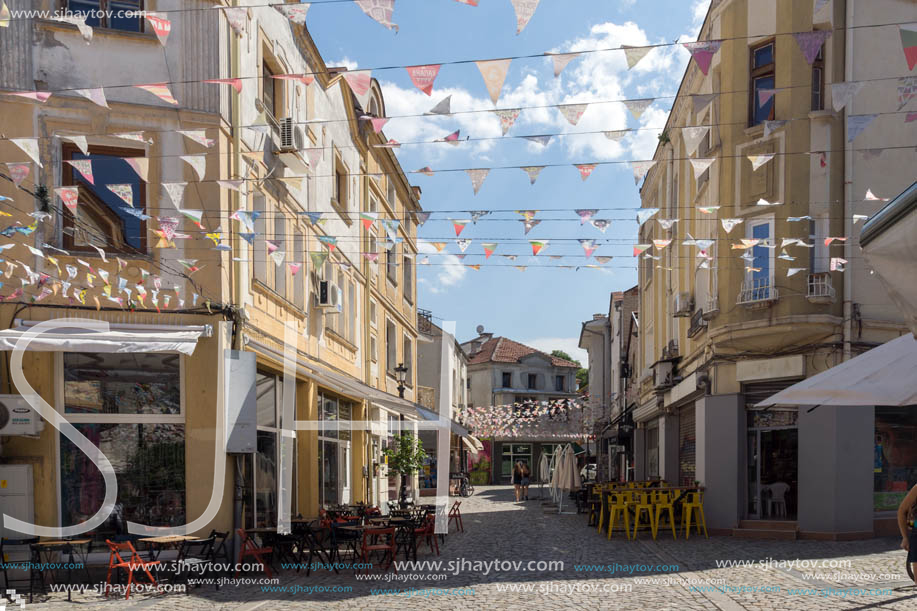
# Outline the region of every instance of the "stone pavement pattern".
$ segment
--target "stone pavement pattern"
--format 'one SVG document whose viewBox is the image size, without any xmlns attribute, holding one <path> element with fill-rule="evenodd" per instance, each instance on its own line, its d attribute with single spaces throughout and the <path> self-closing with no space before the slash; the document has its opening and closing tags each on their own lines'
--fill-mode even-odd
<svg viewBox="0 0 917 611">
<path fill-rule="evenodd" d="M 730 611 L 776 609 L 917 609 L 917 589 L 908 580 L 898 540 L 888 538 L 854 542 L 758 541 L 719 537 L 672 540 L 663 530 L 655 542 L 648 532 L 629 542 L 616 532 L 611 541 L 586 526 L 587 515 L 545 513 L 534 487 L 531 501 L 514 504 L 510 486 L 477 487 L 475 496 L 461 501 L 465 533 L 456 533 L 453 527 L 438 558 L 422 545 L 418 560 L 524 561 L 564 561 L 564 570 L 465 572 L 439 580 L 429 579 L 429 573 L 446 573 L 427 568 L 400 574 L 423 578 L 399 582 L 371 582 L 356 580 L 351 570 L 313 572 L 311 576 L 289 570 L 281 572 L 281 586 L 321 587 L 350 586 L 351 592 L 264 592 L 259 585 L 196 588 L 188 594 L 133 595 L 129 601 L 102 598 L 93 593 L 74 594 L 75 607 L 62 593 L 41 597 L 26 608 L 51 609 L 147 607 L 182 611 L 224 609 L 244 611 L 304 608 L 425 610 L 466 608 L 510 610 L 539 609 L 691 610 L 720 609 Z M 373 595 L 371 589 L 473 588 L 474 595 Z M 792 560 L 850 561 L 844 568 L 791 568 L 772 564 Z M 763 569 L 761 565 L 719 568 L 717 560 L 771 561 L 773 568 Z M 575 565 L 610 565 L 643 565 L 612 571 L 575 569 Z M 846 588 L 879 588 L 891 590 L 882 594 L 843 594 Z M 657 571 L 656 565 L 678 565 L 678 572 Z M 817 580 L 804 579 L 806 573 L 820 573 Z M 793 587 L 815 593 L 789 592 Z M 740 591 L 744 587 L 769 591 Z M 687 581 L 702 584 L 693 589 Z M 862 581 L 864 575 L 878 581 Z"/>
</svg>

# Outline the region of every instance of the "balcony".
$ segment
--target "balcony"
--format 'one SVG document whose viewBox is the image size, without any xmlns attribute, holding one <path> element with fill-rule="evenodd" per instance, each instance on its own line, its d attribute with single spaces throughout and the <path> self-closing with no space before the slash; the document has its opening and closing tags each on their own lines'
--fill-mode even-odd
<svg viewBox="0 0 917 611">
<path fill-rule="evenodd" d="M 832 280 L 829 272 L 821 272 L 807 275 L 807 299 L 810 303 L 825 304 L 830 304 L 836 302 L 836 292 L 832 285 Z"/>
<path fill-rule="evenodd" d="M 693 338 L 698 335 L 707 328 L 707 320 L 705 319 L 703 310 L 697 309 L 691 317 L 690 326 L 686 335 L 690 338 Z"/>
<path fill-rule="evenodd" d="M 701 315 L 704 320 L 708 321 L 714 318 L 719 312 L 718 298 L 715 296 L 710 297 L 706 300 L 706 304 L 703 310 Z"/>
<path fill-rule="evenodd" d="M 778 299 L 779 293 L 777 289 L 769 278 L 763 278 L 757 279 L 749 278 L 743 282 L 742 288 L 737 299 L 737 305 L 744 305 L 751 308 L 758 307 L 765 307 L 770 305 Z"/>
</svg>

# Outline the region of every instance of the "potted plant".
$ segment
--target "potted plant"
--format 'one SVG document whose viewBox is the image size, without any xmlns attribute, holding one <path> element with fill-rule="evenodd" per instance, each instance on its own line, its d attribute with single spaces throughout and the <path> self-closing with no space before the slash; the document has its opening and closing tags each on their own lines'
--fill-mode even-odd
<svg viewBox="0 0 917 611">
<path fill-rule="evenodd" d="M 383 451 L 387 459 L 389 470 L 400 475 L 399 500 L 403 506 L 405 502 L 407 478 L 422 468 L 427 456 L 423 449 L 421 440 L 412 434 L 407 433 L 395 436 L 392 445 Z"/>
</svg>

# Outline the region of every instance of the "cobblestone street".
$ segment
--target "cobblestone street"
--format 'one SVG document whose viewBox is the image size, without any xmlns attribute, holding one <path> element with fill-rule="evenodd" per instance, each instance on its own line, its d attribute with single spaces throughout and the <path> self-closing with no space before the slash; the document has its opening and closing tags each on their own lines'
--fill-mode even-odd
<svg viewBox="0 0 917 611">
<path fill-rule="evenodd" d="M 280 609 L 291 608 L 352 609 L 448 609 L 473 607 L 483 609 L 726 609 L 917 609 L 917 589 L 909 585 L 898 540 L 889 538 L 855 542 L 753 541 L 724 537 L 673 539 L 662 532 L 655 543 L 647 531 L 635 541 L 622 540 L 616 533 L 611 541 L 586 526 L 587 515 L 544 513 L 535 488 L 530 501 L 514 504 L 510 486 L 479 487 L 475 495 L 462 503 L 465 533 L 450 532 L 440 557 L 431 556 L 424 545 L 418 560 L 442 560 L 443 568 L 399 573 L 401 581 L 360 581 L 350 570 L 313 572 L 310 577 L 287 570 L 281 572 L 279 586 L 288 588 L 286 592 L 264 592 L 259 585 L 196 588 L 188 594 L 132 596 L 130 601 L 99 598 L 95 593 L 76 595 L 72 604 L 61 593 L 43 597 L 27 608 L 69 609 L 134 607 L 183 609 Z M 503 568 L 452 570 L 463 561 L 522 561 L 519 570 Z M 563 561 L 564 570 L 541 570 L 529 561 Z M 755 566 L 720 568 L 716 564 L 724 560 L 754 561 Z M 854 592 L 857 588 L 889 590 L 882 594 Z M 461 589 L 464 593 L 422 592 L 431 589 Z M 349 592 L 331 592 L 334 586 L 351 587 Z M 432 575 L 449 573 L 445 579 L 435 579 Z M 386 590 L 386 594 L 373 594 L 370 590 Z"/>
</svg>

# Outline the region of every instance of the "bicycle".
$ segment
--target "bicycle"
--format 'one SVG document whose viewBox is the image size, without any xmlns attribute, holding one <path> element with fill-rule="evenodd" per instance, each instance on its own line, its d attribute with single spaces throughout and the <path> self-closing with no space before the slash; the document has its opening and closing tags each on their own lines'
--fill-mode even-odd
<svg viewBox="0 0 917 611">
<path fill-rule="evenodd" d="M 474 488 L 469 479 L 468 474 L 463 474 L 461 478 L 459 490 L 461 497 L 471 497 L 474 493 Z"/>
</svg>

